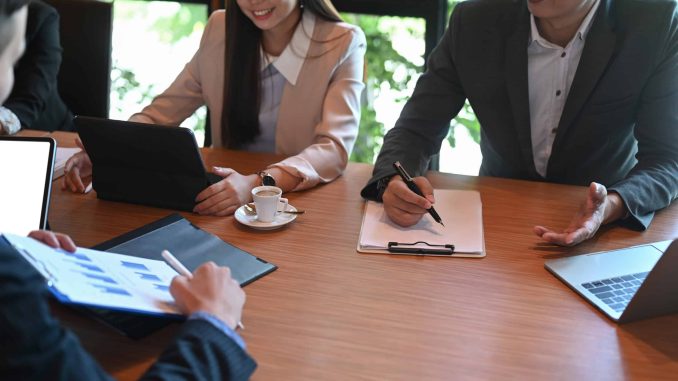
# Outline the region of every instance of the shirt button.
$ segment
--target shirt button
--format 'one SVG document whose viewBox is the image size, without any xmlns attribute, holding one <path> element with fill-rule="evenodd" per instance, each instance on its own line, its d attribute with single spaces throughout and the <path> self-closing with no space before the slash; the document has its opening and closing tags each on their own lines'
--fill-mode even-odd
<svg viewBox="0 0 678 381">
<path fill-rule="evenodd" d="M 564 52 L 561 54 L 561 58 L 562 56 L 563 58 L 566 56 L 566 52 Z"/>
<path fill-rule="evenodd" d="M 557 132 L 557 128 L 553 128 L 551 131 L 552 134 L 556 134 Z"/>
<path fill-rule="evenodd" d="M 556 96 L 560 96 L 561 94 L 561 90 L 557 90 L 556 92 Z"/>
</svg>

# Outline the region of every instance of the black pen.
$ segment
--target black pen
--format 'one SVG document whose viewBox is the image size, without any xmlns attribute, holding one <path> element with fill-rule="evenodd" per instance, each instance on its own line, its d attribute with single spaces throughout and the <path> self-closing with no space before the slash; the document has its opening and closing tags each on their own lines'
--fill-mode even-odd
<svg viewBox="0 0 678 381">
<path fill-rule="evenodd" d="M 424 195 L 411 177 L 402 166 L 398 160 L 392 164 L 409 189 L 413 192 L 420 196 L 424 197 Z M 444 225 L 440 217 L 432 205 L 427 211 L 428 211 L 435 221 L 439 223 L 444 227 Z"/>
</svg>

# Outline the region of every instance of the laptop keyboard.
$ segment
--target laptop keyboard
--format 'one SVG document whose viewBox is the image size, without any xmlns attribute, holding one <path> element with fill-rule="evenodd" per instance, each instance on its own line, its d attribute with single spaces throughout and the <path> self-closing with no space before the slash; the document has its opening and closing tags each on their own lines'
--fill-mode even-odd
<svg viewBox="0 0 678 381">
<path fill-rule="evenodd" d="M 593 294 L 604 303 L 617 312 L 623 311 L 649 273 L 650 272 L 643 272 L 634 274 L 610 278 L 592 282 L 584 283 L 581 285 Z"/>
</svg>

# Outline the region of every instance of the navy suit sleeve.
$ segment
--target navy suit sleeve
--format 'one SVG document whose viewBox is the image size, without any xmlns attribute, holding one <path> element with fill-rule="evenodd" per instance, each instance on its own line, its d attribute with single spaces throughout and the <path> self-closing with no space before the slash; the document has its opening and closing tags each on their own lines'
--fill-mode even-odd
<svg viewBox="0 0 678 381">
<path fill-rule="evenodd" d="M 443 139 L 447 136 L 452 118 L 456 116 L 463 106 L 466 99 L 455 65 L 455 40 L 461 22 L 459 16 L 464 6 L 463 3 L 456 5 L 450 21 L 450 25 L 440 42 L 432 52 L 427 63 L 427 70 L 419 79 L 412 95 L 405 105 L 401 114 L 394 127 L 385 135 L 383 146 L 376 161 L 372 178 L 361 192 L 362 197 L 377 200 L 377 181 L 383 177 L 395 175 L 392 163 L 399 160 L 412 176 L 418 176 L 426 172 L 431 157 L 439 152 Z"/>
<path fill-rule="evenodd" d="M 41 275 L 17 252 L 0 235 L 0 312 L 0 380 L 112 380 L 82 347 L 76 337 L 69 331 L 64 329 L 50 313 L 46 298 L 45 282 Z"/>
<path fill-rule="evenodd" d="M 649 226 L 655 211 L 667 207 L 678 195 L 678 7 L 675 2 L 667 2 L 661 14 L 673 16 L 663 18 L 669 22 L 660 28 L 667 31 L 663 49 L 658 53 L 656 69 L 646 85 L 641 96 L 640 108 L 637 113 L 637 122 L 634 132 L 638 142 L 637 163 L 626 178 L 610 187 L 610 190 L 618 193 L 624 201 L 630 214 L 629 218 L 626 222 L 635 228 L 644 229 Z"/>
<path fill-rule="evenodd" d="M 185 322 L 175 342 L 163 352 L 156 363 L 147 371 L 141 380 L 161 380 L 165 379 L 178 380 L 227 380 L 236 381 L 249 379 L 256 367 L 256 363 L 238 344 L 210 323 L 201 319 L 193 319 Z"/>
<path fill-rule="evenodd" d="M 91 381 L 112 379 L 83 348 L 73 333 L 63 328 L 50 313 L 46 298 L 45 282 L 41 275 L 15 250 L 0 235 L 0 325 L 0 380 L 86 380 Z M 141 379 L 146 380 L 246 380 L 254 370 L 257 365 L 242 348 L 229 337 L 204 320 L 190 320 L 183 325 L 179 334 Z"/>
</svg>

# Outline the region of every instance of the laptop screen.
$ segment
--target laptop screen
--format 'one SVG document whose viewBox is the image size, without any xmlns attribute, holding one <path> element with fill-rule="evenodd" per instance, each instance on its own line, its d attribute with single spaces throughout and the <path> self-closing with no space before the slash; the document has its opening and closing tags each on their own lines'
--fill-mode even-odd
<svg viewBox="0 0 678 381">
<path fill-rule="evenodd" d="M 53 166 L 56 147 L 55 141 L 50 138 L 0 137 L 0 177 L 2 185 L 0 187 L 0 233 L 11 233 L 21 235 L 25 235 L 33 230 L 46 228 L 51 186 Z"/>
</svg>

